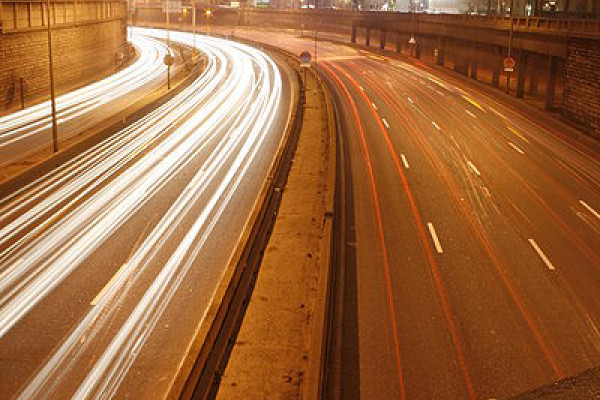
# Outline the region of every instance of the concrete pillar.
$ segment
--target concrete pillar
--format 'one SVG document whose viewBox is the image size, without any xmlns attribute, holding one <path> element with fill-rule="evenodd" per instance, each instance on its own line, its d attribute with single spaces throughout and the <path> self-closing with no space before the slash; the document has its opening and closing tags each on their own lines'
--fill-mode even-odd
<svg viewBox="0 0 600 400">
<path fill-rule="evenodd" d="M 444 65 L 445 59 L 445 41 L 446 41 L 445 37 L 438 36 L 437 52 L 436 63 L 438 65 Z"/>
<path fill-rule="evenodd" d="M 370 28 L 366 28 L 366 31 L 365 44 L 368 48 L 370 45 L 370 33 L 371 29 Z"/>
<path fill-rule="evenodd" d="M 396 39 L 396 51 L 397 53 L 401 53 L 402 45 L 401 47 L 402 41 L 402 36 L 398 33 L 397 32 Z"/>
<path fill-rule="evenodd" d="M 517 67 L 517 79 L 516 98 L 524 98 L 526 76 L 528 64 L 528 55 L 526 51 L 521 51 L 521 55 L 519 60 L 519 64 Z"/>
<path fill-rule="evenodd" d="M 556 78 L 558 66 L 558 61 L 556 57 L 550 56 L 548 63 L 548 78 L 546 90 L 546 94 L 545 109 L 548 110 L 552 110 L 554 107 L 555 94 Z"/>
<path fill-rule="evenodd" d="M 383 50 L 385 49 L 386 43 L 386 32 L 385 30 L 381 30 L 380 39 L 380 49 Z"/>
<path fill-rule="evenodd" d="M 455 56 L 454 63 L 454 70 L 458 73 L 468 77 L 469 74 L 469 62 L 467 59 L 463 58 L 459 58 Z"/>
<path fill-rule="evenodd" d="M 352 25 L 351 36 L 351 43 L 355 44 L 356 42 L 356 35 L 357 27 L 354 25 Z"/>
<path fill-rule="evenodd" d="M 493 70 L 492 81 L 492 85 L 495 87 L 499 87 L 499 83 L 501 74 L 501 68 L 503 61 L 502 62 L 503 57 L 503 53 L 502 48 L 498 47 L 496 47 L 496 57 L 493 58 L 495 61 L 492 66 Z"/>
<path fill-rule="evenodd" d="M 478 61 L 476 60 L 471 60 L 471 69 L 470 74 L 471 78 L 477 80 L 478 76 Z"/>
<path fill-rule="evenodd" d="M 530 62 L 530 82 L 528 92 L 528 94 L 532 96 L 536 96 L 537 95 L 539 79 L 540 74 L 537 70 L 539 60 L 537 57 L 532 60 L 530 60 L 534 62 Z"/>
</svg>

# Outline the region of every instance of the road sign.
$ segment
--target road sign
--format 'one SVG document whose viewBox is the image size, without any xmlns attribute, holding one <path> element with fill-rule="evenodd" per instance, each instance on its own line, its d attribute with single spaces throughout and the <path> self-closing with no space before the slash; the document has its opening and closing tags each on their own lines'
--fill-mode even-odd
<svg viewBox="0 0 600 400">
<path fill-rule="evenodd" d="M 300 59 L 302 63 L 308 63 L 310 62 L 312 57 L 311 56 L 310 52 L 306 51 L 303 51 L 300 55 Z"/>
<path fill-rule="evenodd" d="M 503 63 L 505 72 L 513 72 L 515 67 L 516 63 L 515 59 L 511 57 L 506 57 Z"/>
<path fill-rule="evenodd" d="M 164 61 L 163 59 L 165 65 L 170 66 L 174 63 L 174 58 L 171 54 L 167 54 L 166 56 L 165 54 Z"/>
</svg>

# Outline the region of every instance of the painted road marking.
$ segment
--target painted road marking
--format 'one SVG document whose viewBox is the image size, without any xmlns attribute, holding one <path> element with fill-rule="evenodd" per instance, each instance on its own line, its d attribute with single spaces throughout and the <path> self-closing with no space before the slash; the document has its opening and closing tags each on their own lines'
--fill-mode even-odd
<svg viewBox="0 0 600 400">
<path fill-rule="evenodd" d="M 544 253 L 539 247 L 535 241 L 534 239 L 529 239 L 529 242 L 539 256 L 550 270 L 555 270 L 555 268 L 553 265 Z"/>
<path fill-rule="evenodd" d="M 441 130 L 440 126 L 434 121 L 432 121 L 433 126 L 439 130 Z"/>
<path fill-rule="evenodd" d="M 409 97 L 407 98 L 410 103 L 412 104 L 415 102 Z"/>
<path fill-rule="evenodd" d="M 433 240 L 436 249 L 438 253 L 443 253 L 443 250 L 441 244 L 437 235 L 434 227 L 432 223 L 428 222 L 427 224 L 428 228 Z"/>
<path fill-rule="evenodd" d="M 390 126 L 389 124 L 385 118 L 382 118 L 382 121 L 386 127 L 387 128 L 388 128 L 389 130 Z"/>
<path fill-rule="evenodd" d="M 490 110 L 497 115 L 504 119 L 507 119 L 504 115 L 492 107 L 489 107 Z"/>
<path fill-rule="evenodd" d="M 467 113 L 474 118 L 476 118 L 476 115 L 469 110 L 465 110 L 466 112 Z"/>
<path fill-rule="evenodd" d="M 401 154 L 401 158 L 406 169 L 409 169 L 410 168 L 407 160 L 404 154 Z"/>
<path fill-rule="evenodd" d="M 480 105 L 469 97 L 465 95 L 462 96 L 462 97 L 471 104 L 476 107 L 482 111 L 485 111 L 481 105 Z"/>
<path fill-rule="evenodd" d="M 468 161 L 468 164 L 471 169 L 479 176 L 481 175 L 479 171 L 475 165 L 470 161 Z"/>
<path fill-rule="evenodd" d="M 524 141 L 528 143 L 529 143 L 529 140 L 527 139 L 522 135 L 515 129 L 510 126 L 508 126 L 508 129 L 514 134 Z"/>
<path fill-rule="evenodd" d="M 378 109 L 375 103 L 372 103 L 372 107 L 376 110 L 378 110 Z"/>
<path fill-rule="evenodd" d="M 509 142 L 509 145 L 515 150 L 521 154 L 524 154 L 524 151 L 511 142 Z"/>
<path fill-rule="evenodd" d="M 90 303 L 91 306 L 95 306 L 105 293 L 112 285 L 121 274 L 125 268 L 128 264 L 128 262 L 125 262 L 119 269 L 97 295 Z"/>
<path fill-rule="evenodd" d="M 363 86 L 359 85 L 359 87 L 361 91 L 365 91 L 365 90 Z"/>
<path fill-rule="evenodd" d="M 581 200 L 578 202 L 582 205 L 589 211 L 597 218 L 600 219 L 600 213 L 599 213 L 585 202 L 586 201 Z"/>
</svg>

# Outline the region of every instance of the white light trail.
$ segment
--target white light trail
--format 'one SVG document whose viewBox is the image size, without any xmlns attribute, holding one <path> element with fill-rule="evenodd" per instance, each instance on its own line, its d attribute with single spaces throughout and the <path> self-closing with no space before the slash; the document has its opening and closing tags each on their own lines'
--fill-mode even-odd
<svg viewBox="0 0 600 400">
<path fill-rule="evenodd" d="M 196 36 L 196 45 L 208 58 L 206 69 L 198 79 L 171 100 L 132 125 L 51 172 L 23 190 L 7 199 L 0 200 L 0 287 L 0 337 L 74 271 L 123 224 L 187 165 L 201 154 L 205 159 L 185 188 L 120 270 L 95 299 L 92 307 L 19 395 L 21 399 L 51 398 L 68 378 L 70 371 L 82 366 L 78 363 L 93 346 L 94 341 L 105 332 L 105 323 L 119 311 L 120 301 L 128 296 L 140 296 L 134 309 L 93 364 L 73 394 L 74 399 L 107 399 L 114 396 L 145 341 L 192 266 L 194 261 L 246 176 L 260 158 L 273 158 L 275 154 L 264 154 L 263 145 L 270 135 L 281 135 L 271 129 L 282 98 L 282 81 L 278 67 L 264 53 L 244 45 L 204 36 Z M 141 295 L 130 290 L 165 244 L 201 199 L 204 205 L 164 265 Z M 136 29 L 135 36 L 165 37 L 162 30 Z M 172 32 L 170 39 L 191 45 L 192 34 Z"/>
</svg>

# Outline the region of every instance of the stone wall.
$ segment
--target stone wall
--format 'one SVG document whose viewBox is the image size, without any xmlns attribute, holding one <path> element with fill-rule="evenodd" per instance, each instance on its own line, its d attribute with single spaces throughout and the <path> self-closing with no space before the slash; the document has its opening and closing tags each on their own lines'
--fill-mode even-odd
<svg viewBox="0 0 600 400">
<path fill-rule="evenodd" d="M 563 114 L 568 118 L 590 130 L 593 135 L 600 138 L 600 40 L 593 40 L 571 39 L 568 45 L 568 53 L 566 62 L 565 81 L 562 109 Z"/>
<path fill-rule="evenodd" d="M 56 8 L 51 8 L 52 44 L 54 65 L 55 85 L 58 90 L 89 82 L 92 77 L 112 72 L 116 66 L 119 54 L 123 52 L 126 41 L 125 3 L 120 1 L 106 2 L 97 2 L 89 1 L 76 3 L 56 3 Z M 49 95 L 48 39 L 46 25 L 47 17 L 45 7 L 41 7 L 41 3 L 20 3 L 2 3 L 0 39 L 0 109 L 7 109 L 20 103 L 20 77 L 25 79 L 25 93 L 28 100 Z"/>
</svg>

